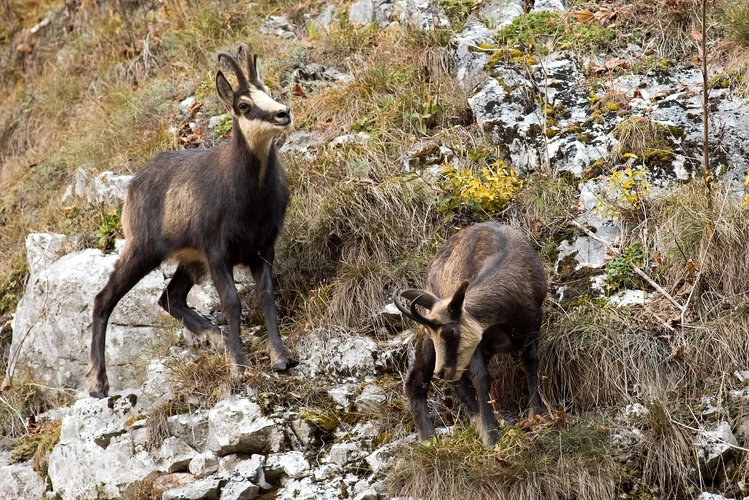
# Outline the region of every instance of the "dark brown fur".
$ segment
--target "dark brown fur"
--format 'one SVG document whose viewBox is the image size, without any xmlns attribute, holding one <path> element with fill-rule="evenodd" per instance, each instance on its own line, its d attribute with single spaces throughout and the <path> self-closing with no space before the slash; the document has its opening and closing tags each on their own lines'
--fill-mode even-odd
<svg viewBox="0 0 749 500">
<path fill-rule="evenodd" d="M 497 441 L 497 425 L 489 395 L 491 381 L 487 366 L 491 358 L 499 352 L 521 351 L 527 377 L 531 412 L 540 413 L 541 409 L 538 392 L 537 357 L 537 340 L 542 318 L 542 306 L 548 287 L 543 264 L 523 233 L 508 226 L 487 222 L 463 229 L 447 240 L 429 265 L 426 290 L 405 290 L 394 295 L 395 302 L 404 313 L 421 324 L 416 346 L 415 359 L 408 376 L 405 387 L 420 439 L 428 440 L 435 432 L 426 403 L 428 387 L 437 363 L 436 341 L 444 352 L 439 376 L 458 377 L 456 389 L 479 431 L 486 446 L 491 448 Z M 464 349 L 465 368 L 459 365 L 462 344 L 467 344 L 475 327 L 477 346 Z M 399 297 L 412 301 L 412 309 L 407 309 L 399 304 Z M 413 302 L 428 310 L 423 316 L 414 309 Z"/>
<path fill-rule="evenodd" d="M 179 265 L 158 303 L 202 339 L 222 336 L 221 331 L 187 305 L 186 298 L 191 287 L 208 272 L 218 292 L 228 325 L 224 340 L 235 375 L 241 374 L 248 363 L 240 340 L 241 303 L 233 280 L 233 266 L 243 264 L 250 268 L 266 320 L 271 361 L 275 369 L 284 370 L 298 364 L 279 337 L 271 277 L 275 242 L 281 230 L 289 195 L 285 174 L 276 153 L 273 137 L 292 124 L 289 109 L 269 100 L 276 105 L 270 110 L 247 104 L 248 93 L 265 90 L 246 45 L 241 45 L 238 54 L 246 53 L 247 75 L 233 57 L 225 53 L 220 54 L 232 67 L 239 81 L 234 90 L 219 70 L 215 81 L 219 95 L 232 112 L 234 125 L 230 143 L 206 150 L 185 150 L 160 153 L 136 174 L 128 190 L 122 216 L 126 242 L 124 249 L 107 284 L 96 297 L 94 303 L 89 372 L 89 393 L 96 397 L 106 397 L 109 389 L 104 358 L 107 323 L 112 311 L 121 298 L 148 273 L 169 257 L 176 259 Z M 264 133 L 258 141 L 241 133 L 240 120 L 243 124 L 260 123 L 258 130 Z"/>
</svg>

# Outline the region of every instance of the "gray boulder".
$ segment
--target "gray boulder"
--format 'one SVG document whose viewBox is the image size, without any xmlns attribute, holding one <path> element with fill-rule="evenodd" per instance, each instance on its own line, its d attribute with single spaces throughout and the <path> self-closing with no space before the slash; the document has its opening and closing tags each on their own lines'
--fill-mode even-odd
<svg viewBox="0 0 749 500">
<path fill-rule="evenodd" d="M 44 496 L 45 488 L 45 482 L 33 469 L 30 462 L 12 464 L 8 466 L 9 453 L 0 453 L 0 498 L 4 499 L 25 500 L 37 500 Z"/>
<path fill-rule="evenodd" d="M 263 416 L 259 405 L 245 398 L 235 398 L 221 401 L 209 411 L 208 422 L 207 448 L 219 456 L 235 453 L 263 453 L 276 452 L 280 450 L 283 437 L 282 433 L 274 421 Z"/>
<path fill-rule="evenodd" d="M 107 281 L 117 259 L 117 254 L 104 254 L 95 248 L 68 254 L 40 269 L 32 268 L 25 294 L 19 303 L 13 325 L 13 337 L 5 381 L 10 381 L 20 366 L 37 381 L 55 387 L 82 389 L 86 387 L 85 375 L 87 368 L 90 339 L 91 311 L 94 297 Z M 164 286 L 164 274 L 157 270 L 146 276 L 120 303 L 112 315 L 107 335 L 106 357 L 109 379 L 113 388 L 136 387 L 143 383 L 142 375 L 134 367 L 134 362 L 138 357 L 146 341 L 151 338 L 160 308 L 155 302 Z M 29 236 L 26 249 L 31 253 L 37 238 Z M 55 239 L 50 239 L 50 244 L 55 244 Z"/>
</svg>

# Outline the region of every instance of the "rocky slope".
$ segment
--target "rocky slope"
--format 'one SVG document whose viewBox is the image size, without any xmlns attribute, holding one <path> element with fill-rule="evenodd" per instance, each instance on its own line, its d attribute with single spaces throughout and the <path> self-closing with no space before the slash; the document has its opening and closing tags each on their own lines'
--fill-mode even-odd
<svg viewBox="0 0 749 500">
<path fill-rule="evenodd" d="M 0 455 L 0 498 L 138 498 L 138 494 L 166 499 L 251 499 L 270 491 L 277 499 L 387 499 L 387 468 L 398 446 L 416 439 L 414 435 L 384 439 L 387 429 L 367 416 L 402 410 L 392 399 L 401 397 L 393 383 L 406 369 L 413 334 L 407 330 L 387 340 L 315 329 L 295 346 L 301 364 L 287 375 L 257 374 L 267 382 L 231 390 L 211 407 L 189 412 L 156 413 L 179 392 L 173 385 L 175 367 L 204 362 L 183 340 L 159 359 L 143 359 L 155 338 L 166 337 L 163 315 L 155 302 L 173 270 L 168 264 L 147 276 L 116 308 L 107 339 L 107 363 L 114 396 L 100 401 L 84 395 L 92 300 L 106 281 L 118 255 L 93 249 L 69 252 L 76 242 L 58 234 L 30 234 L 27 243 L 30 278 L 14 319 L 7 383 L 31 373 L 37 383 L 75 394 L 75 402 L 37 417 L 41 421 L 61 421 L 60 438 L 48 458 L 47 477 L 38 476 L 29 462 L 5 465 L 9 457 Z M 584 292 L 603 295 L 601 272 L 630 227 L 614 214 L 600 208 L 610 186 L 611 172 L 602 172 L 600 166 L 621 153 L 615 127 L 635 116 L 649 120 L 663 131 L 667 152 L 651 164 L 651 196 L 701 175 L 701 76 L 695 68 L 675 66 L 612 77 L 604 88 L 589 89 L 582 68 L 634 65 L 646 49 L 632 46 L 618 58 L 580 58 L 572 52 L 556 52 L 543 57 L 495 56 L 494 33 L 524 11 L 520 2 L 486 2 L 455 36 L 450 45 L 456 79 L 473 89 L 468 103 L 481 130 L 503 149 L 509 162 L 530 171 L 547 168 L 569 172 L 580 192 L 575 221 L 588 231 L 572 233 L 561 245 L 556 265 L 588 271 Z M 710 143 L 716 176 L 738 200 L 743 196 L 749 138 L 749 105 L 726 88 L 710 91 Z M 361 0 L 350 5 L 345 13 L 353 24 L 376 23 L 391 30 L 407 24 L 426 31 L 449 23 L 440 6 L 427 0 L 385 1 Z M 698 466 L 710 471 L 731 461 L 730 454 L 741 447 L 726 419 L 707 396 L 703 410 L 715 425 L 694 432 L 692 445 Z M 351 421 L 313 413 L 304 402 L 279 404 L 271 387 L 288 387 L 287 379 L 314 385 L 332 404 L 331 414 L 359 415 Z M 120 199 L 129 178 L 108 174 L 95 176 L 83 168 L 62 203 L 73 197 Z M 647 407 L 622 408 L 622 427 L 612 432 L 613 447 L 620 450 L 622 463 L 633 460 L 627 453 L 643 439 L 637 423 Z M 308 131 L 291 134 L 281 151 L 297 155 L 367 139 L 366 134 L 337 137 L 330 141 Z M 443 164 L 454 153 L 437 142 L 424 139 L 403 161 L 405 169 Z M 208 315 L 215 315 L 216 296 L 209 283 L 192 291 L 191 306 Z M 659 292 L 625 291 L 609 300 L 620 308 L 657 299 Z M 292 21 L 278 16 L 260 28 L 269 36 L 294 36 Z M 348 75 L 305 67 L 309 80 L 346 85 Z M 560 303 L 581 292 L 557 281 L 550 293 Z M 400 325 L 399 314 L 384 303 L 379 323 Z M 324 28 L 339 12 L 330 6 L 315 19 Z M 534 10 L 565 8 L 560 3 L 537 1 Z M 612 94 L 624 97 L 615 105 L 595 106 Z M 639 159 L 633 154 L 622 163 L 636 171 Z M 749 396 L 738 390 L 730 397 L 745 402 Z M 723 496 L 705 492 L 698 498 L 714 500 Z M 250 286 L 239 272 L 239 286 Z M 748 423 L 734 422 L 733 429 Z"/>
</svg>

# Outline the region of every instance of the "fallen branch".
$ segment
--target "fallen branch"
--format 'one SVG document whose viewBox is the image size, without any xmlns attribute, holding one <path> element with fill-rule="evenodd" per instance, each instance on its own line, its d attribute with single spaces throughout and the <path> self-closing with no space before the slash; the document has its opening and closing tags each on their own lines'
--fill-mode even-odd
<svg viewBox="0 0 749 500">
<path fill-rule="evenodd" d="M 683 306 L 679 303 L 659 285 L 653 280 L 641 269 L 633 263 L 629 262 L 630 267 L 641 277 L 654 288 L 665 297 L 683 314 L 685 310 Z M 603 245 L 616 256 L 621 256 L 620 252 L 613 247 L 607 242 L 598 237 L 592 232 L 577 222 L 573 220 L 569 222 L 570 224 L 580 229 L 593 239 Z"/>
</svg>

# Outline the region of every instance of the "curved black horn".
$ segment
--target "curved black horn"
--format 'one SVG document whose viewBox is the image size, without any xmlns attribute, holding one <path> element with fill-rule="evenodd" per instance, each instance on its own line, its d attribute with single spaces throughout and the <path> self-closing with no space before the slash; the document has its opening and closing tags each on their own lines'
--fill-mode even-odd
<svg viewBox="0 0 749 500">
<path fill-rule="evenodd" d="M 417 302 L 424 294 L 417 296 L 411 301 L 410 308 L 406 309 L 400 302 L 400 289 L 396 289 L 393 294 L 392 298 L 394 303 L 401 313 L 418 323 L 428 327 L 436 331 L 439 325 L 435 322 L 421 315 L 416 309 Z"/>
<path fill-rule="evenodd" d="M 259 79 L 259 75 L 257 71 L 256 60 L 256 55 L 253 57 L 247 44 L 245 43 L 241 43 L 238 50 L 238 57 L 242 59 L 242 54 L 244 51 L 244 57 L 246 58 L 247 70 L 247 74 L 250 82 L 257 86 L 261 83 Z"/>
<path fill-rule="evenodd" d="M 229 65 L 230 65 L 236 76 L 239 89 L 244 89 L 249 88 L 249 83 L 245 74 L 241 67 L 236 60 L 232 55 L 226 52 L 220 52 L 218 55 L 219 62 L 223 57 Z"/>
</svg>

